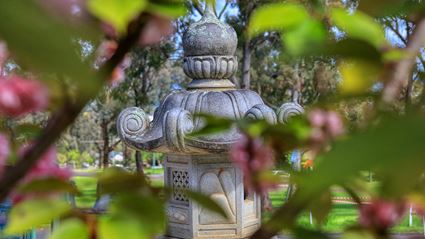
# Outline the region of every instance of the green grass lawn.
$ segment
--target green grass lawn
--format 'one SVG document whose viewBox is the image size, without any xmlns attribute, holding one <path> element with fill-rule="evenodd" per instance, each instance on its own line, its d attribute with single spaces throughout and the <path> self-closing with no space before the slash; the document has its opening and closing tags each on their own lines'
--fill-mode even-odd
<svg viewBox="0 0 425 239">
<path fill-rule="evenodd" d="M 335 203 L 330 213 L 321 226 L 326 232 L 338 232 L 342 231 L 346 228 L 355 225 L 358 217 L 357 206 L 353 204 L 341 203 Z M 76 197 L 76 201 L 77 207 L 86 208 L 92 207 L 96 199 L 96 179 L 91 177 L 75 177 L 73 178 L 78 188 L 83 194 L 80 196 Z M 398 233 L 411 232 L 423 232 L 422 218 L 416 216 L 413 217 L 413 227 L 408 227 L 408 219 L 407 215 L 400 224 L 393 229 L 393 231 Z M 270 193 L 270 197 L 275 208 L 281 206 L 286 195 L 286 190 L 278 190 Z M 303 226 L 309 228 L 313 228 L 320 225 L 310 225 L 309 213 L 305 213 L 299 218 L 298 223 Z M 349 196 L 341 190 L 336 190 L 333 193 L 334 196 L 343 197 Z M 163 186 L 163 180 L 155 180 L 151 182 L 153 186 L 158 187 Z M 264 213 L 263 217 L 265 221 L 270 218 L 270 213 Z"/>
<path fill-rule="evenodd" d="M 349 227 L 355 225 L 358 219 L 358 214 L 357 205 L 353 204 L 343 203 L 335 203 L 331 211 L 321 226 L 324 231 L 331 232 L 340 232 Z M 401 233 L 422 232 L 423 230 L 422 218 L 418 216 L 414 215 L 412 227 L 409 227 L 408 216 L 405 217 L 400 224 L 393 228 L 393 232 L 397 233 Z M 281 206 L 286 195 L 286 190 L 279 190 L 269 193 L 274 208 Z M 320 225 L 310 224 L 310 217 L 309 213 L 305 213 L 299 218 L 298 223 L 304 227 L 311 228 L 317 227 Z M 349 197 L 344 191 L 336 190 L 336 192 L 331 193 L 335 196 L 342 197 Z M 263 213 L 264 220 L 270 219 L 270 213 Z"/>
<path fill-rule="evenodd" d="M 96 200 L 97 190 L 97 179 L 93 177 L 74 177 L 73 180 L 78 188 L 82 195 L 76 197 L 76 203 L 77 207 L 82 208 L 91 208 Z"/>
</svg>

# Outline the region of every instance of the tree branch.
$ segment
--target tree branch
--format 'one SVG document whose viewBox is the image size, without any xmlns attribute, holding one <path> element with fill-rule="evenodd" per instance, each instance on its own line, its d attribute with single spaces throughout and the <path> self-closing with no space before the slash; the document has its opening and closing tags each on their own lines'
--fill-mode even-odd
<svg viewBox="0 0 425 239">
<path fill-rule="evenodd" d="M 393 71 L 390 77 L 386 82 L 383 92 L 383 96 L 382 100 L 387 103 L 389 103 L 398 98 L 402 89 L 408 82 L 409 77 L 412 70 L 416 62 L 416 58 L 425 42 L 425 18 L 419 19 L 419 21 L 414 31 L 411 36 L 406 48 L 405 49 L 408 57 L 396 63 L 393 68 Z"/>
<path fill-rule="evenodd" d="M 85 98 L 83 99 L 78 99 L 73 103 L 67 103 L 51 117 L 46 127 L 38 138 L 23 155 L 19 157 L 17 163 L 8 170 L 4 174 L 0 181 L 0 202 L 5 200 L 13 189 L 19 182 L 37 162 L 40 158 L 54 143 L 67 128 L 72 124 L 84 107 L 89 102 L 90 98 Z M 117 50 L 114 54 L 101 68 L 99 72 L 104 79 L 107 79 L 110 75 L 115 67 L 122 61 L 126 54 L 139 39 L 139 35 L 145 24 L 146 16 L 145 14 L 141 14 L 129 27 L 128 34 L 119 41 Z M 98 86 L 97 91 L 101 90 L 102 86 Z"/>
<path fill-rule="evenodd" d="M 230 3 L 230 0 L 226 0 L 226 2 L 220 13 L 217 15 L 218 19 L 221 19 L 222 16 L 226 10 Z"/>
<path fill-rule="evenodd" d="M 392 22 L 385 21 L 385 25 L 402 41 L 405 46 L 407 46 L 408 42 L 407 39 L 402 36 L 400 32 L 399 32 L 397 27 L 393 27 L 391 23 Z"/>
<path fill-rule="evenodd" d="M 193 1 L 192 7 L 202 16 L 204 15 L 204 14 L 203 10 L 198 1 Z"/>
</svg>

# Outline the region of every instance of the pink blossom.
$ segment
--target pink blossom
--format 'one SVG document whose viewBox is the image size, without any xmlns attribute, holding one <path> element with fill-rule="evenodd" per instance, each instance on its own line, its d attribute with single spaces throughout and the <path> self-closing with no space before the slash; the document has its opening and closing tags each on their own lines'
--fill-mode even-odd
<svg viewBox="0 0 425 239">
<path fill-rule="evenodd" d="M 331 137 L 334 138 L 335 138 L 343 134 L 345 130 L 344 131 L 344 126 L 340 116 L 335 112 L 331 111 L 332 112 L 328 112 L 327 117 L 327 125 L 328 131 Z"/>
<path fill-rule="evenodd" d="M 10 153 L 10 145 L 9 141 L 5 135 L 1 134 L 0 135 L 0 176 L 1 178 L 5 165 L 6 167 L 7 160 Z"/>
<path fill-rule="evenodd" d="M 85 0 L 59 0 L 61 1 L 55 0 L 37 0 L 36 2 L 50 14 L 53 16 L 58 18 L 62 20 L 66 20 L 72 23 L 84 24 L 90 20 L 90 16 L 85 6 Z"/>
<path fill-rule="evenodd" d="M 310 122 L 313 127 L 323 127 L 326 123 L 326 112 L 322 110 L 318 109 L 316 109 L 309 113 L 308 118 Z"/>
<path fill-rule="evenodd" d="M 69 170 L 61 168 L 56 164 L 57 157 L 56 148 L 51 148 L 45 152 L 41 157 L 36 164 L 30 171 L 26 176 L 23 181 L 25 182 L 29 182 L 35 179 L 52 178 L 50 177 L 58 178 L 64 180 L 68 180 L 71 175 Z M 20 149 L 21 156 L 27 150 L 29 146 L 27 145 Z"/>
<path fill-rule="evenodd" d="M 309 112 L 308 119 L 312 128 L 309 139 L 310 148 L 315 155 L 324 148 L 333 140 L 344 134 L 345 131 L 343 122 L 339 114 L 333 111 L 326 111 L 318 109 Z"/>
<path fill-rule="evenodd" d="M 406 211 L 406 202 L 399 203 L 391 201 L 387 201 L 382 199 L 373 199 L 370 204 L 364 204 L 360 206 L 360 211 L 359 224 L 364 227 L 379 230 L 379 231 L 386 230 L 395 225 L 402 218 Z"/>
<path fill-rule="evenodd" d="M 48 104 L 48 93 L 46 88 L 41 84 L 37 81 L 31 80 L 27 80 L 17 76 L 12 76 L 7 78 L 0 78 L 0 114 L 5 115 L 9 117 L 19 117 L 29 113 L 35 112 L 44 109 Z"/>
<path fill-rule="evenodd" d="M 0 134 L 0 165 L 5 165 L 6 163 L 7 157 L 9 156 L 10 152 L 10 146 L 9 141 L 5 135 L 4 134 Z"/>
<path fill-rule="evenodd" d="M 56 178 L 64 181 L 68 181 L 71 176 L 71 171 L 66 168 L 62 168 L 56 163 L 57 155 L 55 148 L 51 148 L 45 152 L 37 162 L 36 164 L 25 177 L 21 180 L 20 184 L 30 183 L 31 181 L 49 178 Z M 21 194 L 15 192 L 12 199 L 16 203 L 26 199 L 41 196 L 51 196 L 51 194 L 47 195 L 30 193 L 32 194 Z M 30 145 L 25 145 L 19 150 L 19 154 L 23 155 Z"/>
<path fill-rule="evenodd" d="M 244 175 L 244 180 L 245 184 L 249 189 L 253 189 L 259 192 L 265 192 L 269 189 L 275 186 L 274 182 L 267 181 L 262 175 L 264 175 L 264 172 L 272 167 L 274 162 L 273 155 L 273 151 L 270 146 L 264 144 L 261 140 L 257 138 L 255 139 L 244 135 L 239 142 L 234 145 L 233 146 L 230 152 L 230 157 L 233 162 L 241 169 Z"/>
<path fill-rule="evenodd" d="M 150 17 L 142 31 L 140 35 L 139 42 L 139 44 L 143 46 L 148 45 L 154 44 L 159 42 L 163 39 L 162 38 L 172 34 L 174 32 L 174 28 L 172 23 L 170 19 L 160 16 L 154 16 Z"/>
</svg>

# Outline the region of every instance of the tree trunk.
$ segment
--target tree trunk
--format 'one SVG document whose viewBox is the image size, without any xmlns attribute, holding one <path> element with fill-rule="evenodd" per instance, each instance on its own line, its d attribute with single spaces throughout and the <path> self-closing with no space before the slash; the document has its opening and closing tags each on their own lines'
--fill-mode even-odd
<svg viewBox="0 0 425 239">
<path fill-rule="evenodd" d="M 98 168 L 101 169 L 102 167 L 102 160 L 103 154 L 102 149 L 99 145 L 98 150 L 98 156 L 99 154 L 98 159 Z"/>
<path fill-rule="evenodd" d="M 102 120 L 102 124 L 101 125 L 102 129 L 103 147 L 102 152 L 103 150 L 102 159 L 102 165 L 104 169 L 108 168 L 109 166 L 109 144 L 108 125 L 106 121 L 106 120 Z"/>
<path fill-rule="evenodd" d="M 135 153 L 136 170 L 139 173 L 144 173 L 143 170 L 143 162 L 141 152 L 137 150 Z"/>
<path fill-rule="evenodd" d="M 130 165 L 130 158 L 131 158 L 128 146 L 124 143 L 123 144 L 123 150 L 124 166 L 126 167 Z"/>
<path fill-rule="evenodd" d="M 241 88 L 244 89 L 249 89 L 251 81 L 250 76 L 251 55 L 252 51 L 250 41 L 248 40 L 246 40 L 244 44 L 243 51 L 243 56 L 242 75 L 242 79 Z"/>
</svg>

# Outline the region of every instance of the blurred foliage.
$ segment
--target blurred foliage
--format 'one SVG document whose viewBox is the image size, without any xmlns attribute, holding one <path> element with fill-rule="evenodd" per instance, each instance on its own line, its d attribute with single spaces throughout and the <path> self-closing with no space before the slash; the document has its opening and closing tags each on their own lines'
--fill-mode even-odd
<svg viewBox="0 0 425 239">
<path fill-rule="evenodd" d="M 423 46 L 421 41 L 416 60 L 406 48 L 410 49 L 412 36 L 419 28 L 417 24 L 424 20 L 424 5 L 422 0 L 354 1 L 240 1 L 230 4 L 238 13 L 224 17 L 238 32 L 240 49 L 237 54 L 251 61 L 249 74 L 253 80 L 247 87 L 255 88 L 265 99 L 266 103 L 275 108 L 283 99 L 297 101 L 304 105 L 340 110 L 348 120 L 347 135 L 328 147 L 315 160 L 313 169 L 295 173 L 286 163 L 281 167 L 291 172 L 290 181 L 298 186 L 294 195 L 265 222 L 264 230 L 276 233 L 283 229 L 290 229 L 297 238 L 328 238 L 319 228 L 307 229 L 296 224 L 302 213 L 311 212 L 319 224 L 325 220 L 331 208 L 331 186 L 338 185 L 354 198 L 360 193 L 392 200 L 410 200 L 418 205 L 425 205 L 424 165 L 425 119 L 423 110 L 425 100 Z M 0 21 L 0 37 L 7 42 L 16 63 L 9 62 L 19 70 L 35 72 L 35 77 L 47 82 L 53 93 L 65 96 L 57 103 L 81 100 L 90 97 L 101 87 L 99 75 L 91 61 L 100 40 L 100 24 L 105 22 L 113 26 L 122 36 L 126 34 L 129 26 L 144 13 L 170 17 L 181 16 L 186 10 L 180 1 L 144 1 L 88 0 L 88 10 L 99 22 L 91 18 L 83 28 L 68 24 L 49 14 L 33 1 L 15 0 L 0 2 L 0 18 L 8 21 Z M 127 105 L 148 106 L 151 113 L 162 97 L 170 91 L 174 83 L 184 84 L 186 79 L 178 65 L 181 34 L 192 20 L 191 16 L 177 20 L 178 30 L 172 41 L 164 40 L 159 45 L 133 49 L 129 54 L 132 60 L 122 84 L 108 88 L 87 106 L 75 125 L 68 129 L 59 146 L 61 163 L 95 162 L 86 152 L 98 151 L 99 165 L 118 144 L 113 125 L 118 111 Z M 99 175 L 98 195 L 114 195 L 107 214 L 96 218 L 99 238 L 151 238 L 163 232 L 165 221 L 164 207 L 171 190 L 152 187 L 146 176 L 112 168 Z M 197 115 L 204 118 L 207 126 L 189 137 L 220 132 L 236 126 L 252 137 L 258 137 L 273 146 L 282 159 L 295 149 L 307 150 L 312 129 L 306 116 L 295 117 L 287 124 L 268 125 L 265 121 L 233 120 Z M 50 222 L 56 218 L 73 216 L 78 213 L 63 200 L 50 198 L 43 200 L 30 199 L 14 206 L 6 233 L 16 234 Z M 2 131 L 9 131 L 18 135 L 13 143 L 28 142 L 41 132 L 39 126 L 46 116 L 33 115 L 18 121 L 1 120 Z M 413 68 L 400 89 L 400 97 L 389 103 L 382 101 L 380 95 L 397 73 L 393 71 L 397 65 L 409 60 L 413 61 Z M 72 217 L 64 219 L 51 238 L 89 238 L 89 222 Z M 23 186 L 20 191 L 43 193 L 54 191 L 72 194 L 79 194 L 71 184 L 44 179 Z M 224 216 L 223 210 L 210 198 L 198 193 L 187 191 L 187 196 L 203 207 Z M 380 184 L 374 193 L 365 186 L 363 171 L 373 171 Z M 354 226 L 344 234 L 344 238 L 368 238 L 373 234 Z M 87 139 L 96 139 L 92 146 L 87 146 Z"/>
</svg>

